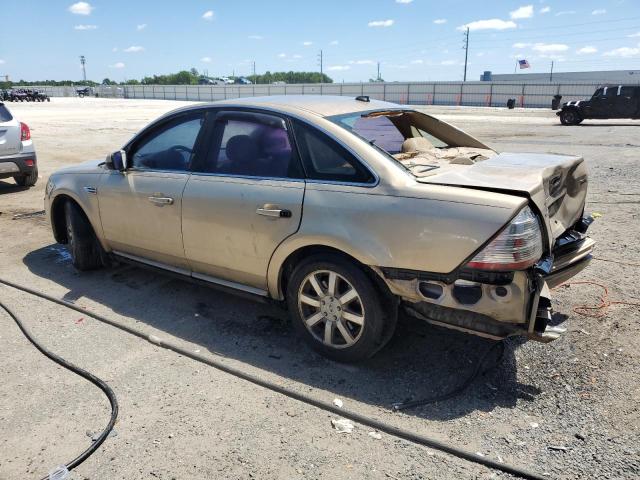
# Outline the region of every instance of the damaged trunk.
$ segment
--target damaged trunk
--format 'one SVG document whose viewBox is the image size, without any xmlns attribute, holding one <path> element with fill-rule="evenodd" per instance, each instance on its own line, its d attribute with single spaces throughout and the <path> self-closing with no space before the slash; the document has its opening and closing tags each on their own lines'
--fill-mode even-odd
<svg viewBox="0 0 640 480">
<path fill-rule="evenodd" d="M 422 174 L 415 172 L 418 182 L 445 185 L 450 185 L 526 195 L 534 202 L 546 224 L 551 236 L 548 240 L 550 249 L 556 240 L 582 217 L 587 191 L 587 170 L 583 158 L 577 157 L 547 154 L 524 154 L 502 153 L 483 160 L 464 165 L 452 163 L 434 168 Z M 483 155 L 478 149 L 466 149 L 475 150 L 477 155 Z"/>
</svg>

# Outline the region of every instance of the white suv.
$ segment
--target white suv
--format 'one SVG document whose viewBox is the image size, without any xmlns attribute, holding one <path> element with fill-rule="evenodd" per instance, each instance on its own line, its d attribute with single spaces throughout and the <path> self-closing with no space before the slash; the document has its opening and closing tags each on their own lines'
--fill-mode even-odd
<svg viewBox="0 0 640 480">
<path fill-rule="evenodd" d="M 34 146 L 32 141 L 29 127 L 24 123 L 20 122 L 14 118 L 4 104 L 0 102 L 0 179 L 13 177 L 18 185 L 26 187 L 30 187 L 36 184 L 38 177 L 37 160 Z"/>
</svg>

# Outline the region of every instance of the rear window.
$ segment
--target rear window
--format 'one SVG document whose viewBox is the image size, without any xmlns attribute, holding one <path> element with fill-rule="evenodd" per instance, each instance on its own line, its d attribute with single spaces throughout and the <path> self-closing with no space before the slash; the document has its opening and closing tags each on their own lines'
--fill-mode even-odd
<svg viewBox="0 0 640 480">
<path fill-rule="evenodd" d="M 0 123 L 11 121 L 13 118 L 11 114 L 7 108 L 2 104 L 0 104 Z"/>
</svg>

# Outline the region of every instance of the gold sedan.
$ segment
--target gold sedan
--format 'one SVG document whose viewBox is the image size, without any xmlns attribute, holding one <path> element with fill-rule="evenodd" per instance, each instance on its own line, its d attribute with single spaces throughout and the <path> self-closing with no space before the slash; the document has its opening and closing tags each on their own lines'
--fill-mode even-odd
<svg viewBox="0 0 640 480">
<path fill-rule="evenodd" d="M 195 105 L 177 110 L 157 119 L 104 161 L 93 161 L 57 171 L 49 178 L 45 202 L 56 240 L 67 245 L 78 271 L 104 267 L 113 258 L 155 266 L 218 287 L 286 303 L 298 332 L 321 354 L 343 362 L 366 359 L 383 347 L 393 334 L 399 307 L 436 325 L 497 339 L 518 335 L 545 342 L 558 338 L 563 329 L 550 326 L 549 289 L 574 275 L 589 263 L 594 242 L 585 234 L 592 218 L 583 217 L 588 175 L 582 157 L 498 153 L 454 127 L 408 107 L 362 97 L 274 96 Z"/>
</svg>

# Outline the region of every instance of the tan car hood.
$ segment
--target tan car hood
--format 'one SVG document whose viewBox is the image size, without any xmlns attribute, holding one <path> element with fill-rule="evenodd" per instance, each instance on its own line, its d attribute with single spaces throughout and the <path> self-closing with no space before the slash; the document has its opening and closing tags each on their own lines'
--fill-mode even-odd
<svg viewBox="0 0 640 480">
<path fill-rule="evenodd" d="M 104 163 L 104 159 L 97 159 L 83 162 L 79 164 L 74 165 L 62 168 L 56 171 L 55 174 L 84 173 L 101 173 L 105 171 L 100 165 Z"/>
<path fill-rule="evenodd" d="M 443 169 L 442 173 L 434 173 L 426 177 L 417 178 L 417 182 L 446 185 L 450 185 L 526 195 L 535 203 L 543 217 L 550 235 L 550 244 L 577 221 L 583 214 L 587 188 L 587 169 L 583 158 L 572 156 L 545 154 L 502 153 L 492 158 L 469 165 Z"/>
</svg>

